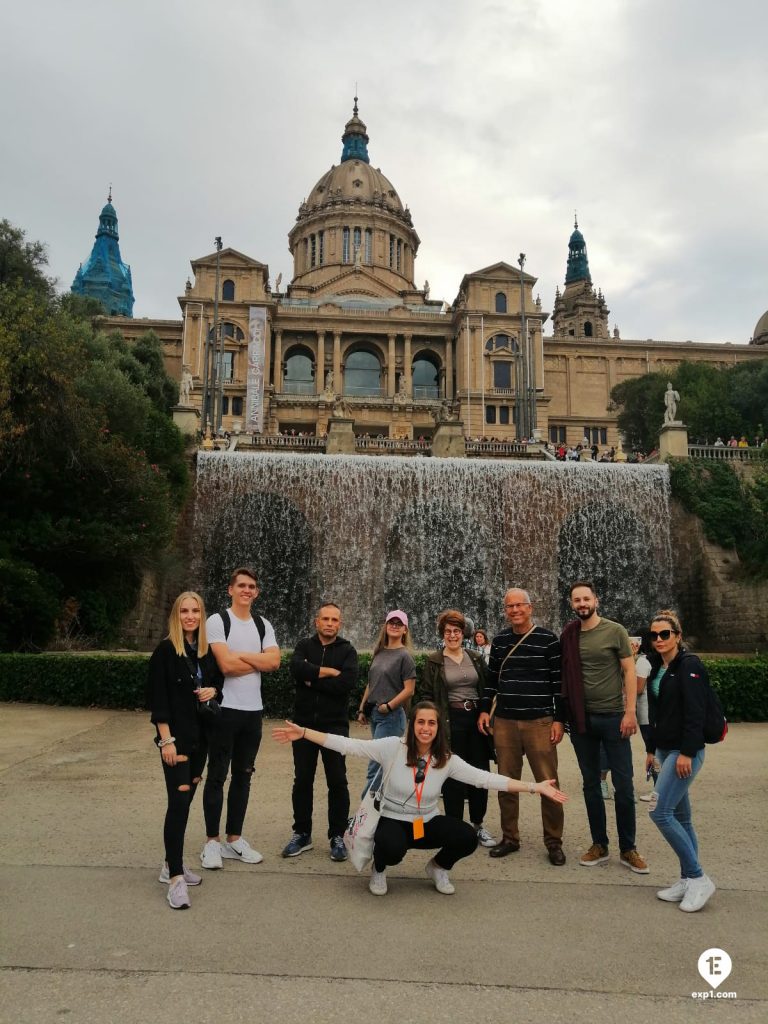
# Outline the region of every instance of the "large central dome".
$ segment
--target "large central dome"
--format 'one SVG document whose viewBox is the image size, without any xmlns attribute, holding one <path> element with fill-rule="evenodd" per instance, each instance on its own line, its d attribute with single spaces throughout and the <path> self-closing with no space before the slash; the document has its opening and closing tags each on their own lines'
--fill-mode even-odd
<svg viewBox="0 0 768 1024">
<path fill-rule="evenodd" d="M 365 270 L 384 288 L 373 288 L 373 292 L 394 294 L 413 290 L 413 263 L 419 243 L 408 208 L 404 206 L 393 185 L 380 169 L 372 167 L 369 160 L 367 128 L 358 115 L 357 97 L 352 117 L 347 123 L 342 137 L 343 147 L 340 165 L 335 165 L 320 178 L 300 206 L 295 225 L 289 235 L 289 247 L 294 259 L 292 290 L 332 292 L 331 282 L 337 281 L 344 269 Z M 372 286 L 369 279 L 366 284 L 352 290 L 371 292 Z"/>
</svg>

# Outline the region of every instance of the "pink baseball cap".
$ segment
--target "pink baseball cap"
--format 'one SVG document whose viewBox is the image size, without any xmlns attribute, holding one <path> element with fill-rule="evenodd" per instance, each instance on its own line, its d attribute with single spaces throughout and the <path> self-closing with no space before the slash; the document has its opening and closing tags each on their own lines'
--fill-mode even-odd
<svg viewBox="0 0 768 1024">
<path fill-rule="evenodd" d="M 397 618 L 408 628 L 408 616 L 404 611 L 397 609 L 389 612 L 386 616 L 385 623 Z"/>
</svg>

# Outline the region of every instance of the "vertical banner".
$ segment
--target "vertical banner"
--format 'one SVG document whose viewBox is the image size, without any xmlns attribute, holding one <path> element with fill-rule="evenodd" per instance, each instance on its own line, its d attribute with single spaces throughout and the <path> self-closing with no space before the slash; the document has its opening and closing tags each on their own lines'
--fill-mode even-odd
<svg viewBox="0 0 768 1024">
<path fill-rule="evenodd" d="M 249 335 L 246 386 L 246 419 L 245 428 L 247 432 L 261 433 L 263 429 L 264 417 L 264 382 L 266 319 L 266 308 L 250 306 L 249 311 Z"/>
</svg>

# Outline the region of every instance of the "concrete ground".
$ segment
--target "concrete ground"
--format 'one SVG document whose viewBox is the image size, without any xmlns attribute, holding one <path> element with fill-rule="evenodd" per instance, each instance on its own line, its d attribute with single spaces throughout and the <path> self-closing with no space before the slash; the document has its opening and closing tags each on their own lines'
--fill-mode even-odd
<svg viewBox="0 0 768 1024">
<path fill-rule="evenodd" d="M 424 853 L 411 853 L 390 876 L 390 894 L 382 900 L 367 893 L 367 877 L 328 860 L 323 787 L 318 783 L 314 850 L 290 861 L 279 856 L 290 834 L 291 751 L 266 738 L 259 755 L 245 834 L 266 858 L 258 867 L 227 862 L 221 872 L 207 873 L 187 912 L 170 912 L 157 876 L 162 857 L 163 784 L 147 714 L 3 704 L 0 714 L 0 796 L 4 836 L 0 886 L 0 1022 L 134 1023 L 147 1020 L 327 1022 L 349 1015 L 381 1024 L 489 1020 L 608 1023 L 623 1018 L 687 1023 L 707 1013 L 746 1023 L 768 1020 L 766 961 L 765 764 L 768 725 L 734 725 L 723 747 L 711 747 L 692 794 L 704 865 L 719 889 L 703 912 L 689 916 L 655 898 L 655 891 L 676 879 L 676 860 L 647 817 L 647 803 L 638 803 L 638 847 L 651 863 L 650 876 L 635 875 L 619 865 L 614 845 L 611 862 L 596 868 L 580 868 L 577 857 L 589 844 L 577 765 L 567 738 L 561 748 L 561 785 L 573 798 L 566 808 L 566 867 L 550 867 L 541 844 L 538 799 L 521 797 L 522 850 L 498 862 L 480 850 L 451 873 L 458 890 L 452 898 L 438 895 L 423 876 Z M 702 1003 L 690 993 L 712 991 L 696 970 L 701 952 L 720 946 L 731 955 L 734 970 L 719 991 L 737 993 L 736 998 Z M 195 868 L 204 835 L 199 797 L 188 827 L 188 862 Z M 362 785 L 364 761 L 348 759 L 353 802 Z M 634 754 L 639 793 L 646 791 L 639 740 Z M 498 807 L 492 794 L 486 824 L 498 834 Z M 615 835 L 611 802 L 609 834 Z"/>
</svg>

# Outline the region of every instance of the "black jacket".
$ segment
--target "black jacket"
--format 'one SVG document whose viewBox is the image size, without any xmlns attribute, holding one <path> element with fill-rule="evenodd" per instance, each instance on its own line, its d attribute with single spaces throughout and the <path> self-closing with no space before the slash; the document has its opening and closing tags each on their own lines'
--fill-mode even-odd
<svg viewBox="0 0 768 1024">
<path fill-rule="evenodd" d="M 651 672 L 647 684 L 649 704 L 649 728 L 646 740 L 646 751 L 653 754 L 657 748 L 665 750 L 678 750 L 686 756 L 692 757 L 706 745 L 703 732 L 709 683 L 706 668 L 697 656 L 683 650 L 672 661 L 661 679 L 658 697 L 654 696 L 650 683 L 663 663 L 658 655 L 651 655 Z"/>
<path fill-rule="evenodd" d="M 197 709 L 198 699 L 194 691 L 199 685 L 206 687 L 214 686 L 217 690 L 217 699 L 221 700 L 222 677 L 211 650 L 199 662 L 202 673 L 202 681 L 198 680 L 190 668 L 185 657 L 177 654 L 170 640 L 166 638 L 160 643 L 151 656 L 148 671 L 148 698 L 152 723 L 168 723 L 172 735 L 176 737 L 176 748 L 178 753 L 187 754 L 197 749 L 200 739 L 200 716 Z"/>
<path fill-rule="evenodd" d="M 359 672 L 357 652 L 350 642 L 338 636 L 329 644 L 323 645 L 316 634 L 300 641 L 295 648 L 290 664 L 291 673 L 296 683 L 296 694 L 294 716 L 296 724 L 344 734 L 348 734 L 350 693 L 358 681 Z M 340 676 L 319 678 L 319 671 L 322 666 L 340 670 Z"/>
</svg>

